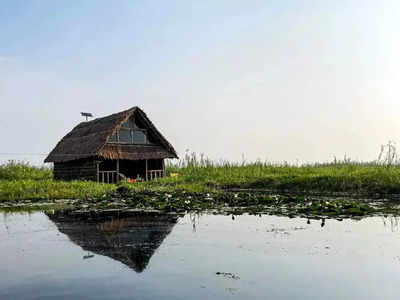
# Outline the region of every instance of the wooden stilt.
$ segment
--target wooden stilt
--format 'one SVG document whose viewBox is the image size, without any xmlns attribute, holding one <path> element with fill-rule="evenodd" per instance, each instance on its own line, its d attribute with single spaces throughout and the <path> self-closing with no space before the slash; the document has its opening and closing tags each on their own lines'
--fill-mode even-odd
<svg viewBox="0 0 400 300">
<path fill-rule="evenodd" d="M 96 171 L 97 181 L 98 183 L 100 179 L 99 176 L 99 166 L 100 162 L 98 161 L 94 162 L 96 163 Z"/>
<path fill-rule="evenodd" d="M 116 164 L 116 172 L 117 170 L 116 178 L 116 183 L 119 183 L 119 168 L 120 170 L 119 165 L 119 159 L 117 159 Z"/>
<path fill-rule="evenodd" d="M 146 158 L 145 163 L 145 178 L 147 182 L 148 180 L 148 161 Z"/>
</svg>

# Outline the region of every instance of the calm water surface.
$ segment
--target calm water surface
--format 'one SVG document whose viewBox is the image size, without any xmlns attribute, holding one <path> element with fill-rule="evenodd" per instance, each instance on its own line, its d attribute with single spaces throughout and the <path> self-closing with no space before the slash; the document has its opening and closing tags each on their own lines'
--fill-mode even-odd
<svg viewBox="0 0 400 300">
<path fill-rule="evenodd" d="M 166 217 L 133 217 L 118 219 L 77 220 L 72 218 L 42 213 L 0 215 L 0 299 L 197 299 L 399 299 L 400 253 L 400 231 L 395 218 L 366 218 L 360 221 L 348 220 L 341 221 L 327 220 L 322 228 L 321 221 L 312 221 L 309 225 L 306 219 L 269 216 L 258 217 L 245 215 L 236 217 L 207 215 L 197 216 L 188 215 L 177 219 Z"/>
</svg>

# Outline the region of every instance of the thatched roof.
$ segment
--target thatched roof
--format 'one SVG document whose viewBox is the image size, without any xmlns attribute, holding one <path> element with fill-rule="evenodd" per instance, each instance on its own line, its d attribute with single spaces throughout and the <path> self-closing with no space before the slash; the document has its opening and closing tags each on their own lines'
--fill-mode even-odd
<svg viewBox="0 0 400 300">
<path fill-rule="evenodd" d="M 61 140 L 51 152 L 45 160 L 45 162 L 62 162 L 91 157 L 98 157 L 108 159 L 127 159 L 131 160 L 146 159 L 177 158 L 177 154 L 173 147 L 156 128 L 143 111 L 137 107 L 136 107 L 114 114 L 108 116 L 79 124 Z M 133 116 L 140 121 L 142 125 L 147 131 L 154 143 L 150 145 L 137 145 L 107 144 L 109 138 L 114 132 L 120 128 L 123 123 L 131 117 Z"/>
</svg>

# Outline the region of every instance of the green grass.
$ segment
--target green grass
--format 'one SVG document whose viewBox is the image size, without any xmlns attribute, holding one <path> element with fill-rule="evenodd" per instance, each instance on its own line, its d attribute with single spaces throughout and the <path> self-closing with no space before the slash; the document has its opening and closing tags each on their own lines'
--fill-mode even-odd
<svg viewBox="0 0 400 300">
<path fill-rule="evenodd" d="M 355 163 L 347 161 L 328 164 L 320 164 L 296 166 L 286 164 L 276 165 L 265 163 L 247 163 L 240 164 L 224 163 L 216 164 L 208 160 L 199 159 L 192 155 L 176 165 L 168 165 L 166 178 L 150 182 L 140 182 L 132 184 L 124 183 L 120 184 L 134 191 L 156 191 L 165 192 L 177 190 L 183 190 L 190 192 L 222 191 L 228 189 L 268 189 L 277 191 L 302 192 L 318 192 L 326 194 L 337 193 L 370 194 L 400 194 L 400 167 L 396 165 L 381 165 L 377 163 Z M 0 202 L 24 200 L 59 199 L 74 199 L 90 197 L 97 197 L 115 190 L 117 186 L 92 182 L 80 181 L 63 182 L 52 180 L 52 168 L 35 167 L 25 163 L 10 162 L 0 166 Z M 174 173 L 178 173 L 178 177 L 170 177 Z"/>
<path fill-rule="evenodd" d="M 6 164 L 0 165 L 0 202 L 8 201 L 29 200 L 62 199 L 77 199 L 89 197 L 96 197 L 114 190 L 117 186 L 85 181 L 76 181 L 66 182 L 53 180 L 53 174 L 51 168 L 32 166 L 25 162 L 16 162 L 12 161 Z"/>
<path fill-rule="evenodd" d="M 0 166 L 0 180 L 23 180 L 27 179 L 34 180 L 43 180 L 50 179 L 53 177 L 52 168 L 31 166 L 28 162 L 23 162 L 9 161 L 9 162 Z"/>
<path fill-rule="evenodd" d="M 21 180 L 0 180 L 0 201 L 36 200 L 55 199 L 79 199 L 89 197 L 96 197 L 109 192 L 115 189 L 115 185 L 102 184 L 86 181 L 74 181 L 68 182 L 60 181 L 56 181 L 52 179 L 35 180 L 27 179 Z"/>
<path fill-rule="evenodd" d="M 244 189 L 269 189 L 279 191 L 306 192 L 337 193 L 386 194 L 393 194 L 400 193 L 400 166 L 386 166 L 375 164 L 350 163 L 320 164 L 302 166 L 274 165 L 263 163 L 244 164 L 242 165 L 225 163 L 221 165 L 188 165 L 184 167 L 168 167 L 168 174 L 175 173 L 179 174 L 177 178 L 167 177 L 155 183 L 146 184 L 152 188 L 167 189 L 174 186 L 194 191 L 218 189 L 216 190 L 237 188 Z"/>
</svg>

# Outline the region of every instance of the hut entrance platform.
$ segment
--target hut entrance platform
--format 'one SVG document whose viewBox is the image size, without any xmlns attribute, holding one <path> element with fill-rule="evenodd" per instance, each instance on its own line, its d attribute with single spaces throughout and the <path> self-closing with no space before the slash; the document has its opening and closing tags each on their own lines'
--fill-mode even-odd
<svg viewBox="0 0 400 300">
<path fill-rule="evenodd" d="M 163 177 L 165 174 L 165 167 L 163 159 L 135 160 L 107 160 L 97 161 L 98 166 L 97 171 L 97 181 L 103 183 L 117 183 L 122 180 L 128 180 L 128 181 L 133 179 L 137 181 L 151 180 Z"/>
</svg>

